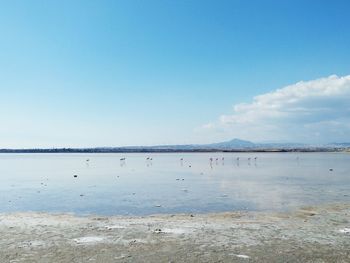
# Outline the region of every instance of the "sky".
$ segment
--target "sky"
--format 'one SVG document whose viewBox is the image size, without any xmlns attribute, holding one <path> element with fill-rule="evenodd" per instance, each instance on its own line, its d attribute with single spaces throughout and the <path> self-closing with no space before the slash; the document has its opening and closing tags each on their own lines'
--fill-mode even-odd
<svg viewBox="0 0 350 263">
<path fill-rule="evenodd" d="M 260 142 L 268 141 L 321 143 L 350 141 L 350 2 L 346 0 L 322 1 L 315 0 L 255 1 L 156 0 L 140 1 L 67 0 L 51 1 L 22 0 L 0 1 L 0 148 L 89 147 L 201 143 L 217 142 L 237 138 Z"/>
</svg>

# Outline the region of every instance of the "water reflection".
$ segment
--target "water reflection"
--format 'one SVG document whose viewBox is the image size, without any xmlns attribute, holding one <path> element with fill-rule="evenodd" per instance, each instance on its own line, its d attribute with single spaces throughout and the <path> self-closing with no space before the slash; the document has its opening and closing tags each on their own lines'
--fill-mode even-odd
<svg viewBox="0 0 350 263">
<path fill-rule="evenodd" d="M 172 154 L 167 154 L 4 154 L 0 155 L 0 211 L 44 211 L 108 214 L 140 214 L 190 212 L 207 212 L 241 210 L 285 210 L 302 205 L 330 202 L 349 201 L 350 179 L 350 155 L 339 153 L 262 153 L 258 154 L 244 153 L 218 153 Z"/>
</svg>

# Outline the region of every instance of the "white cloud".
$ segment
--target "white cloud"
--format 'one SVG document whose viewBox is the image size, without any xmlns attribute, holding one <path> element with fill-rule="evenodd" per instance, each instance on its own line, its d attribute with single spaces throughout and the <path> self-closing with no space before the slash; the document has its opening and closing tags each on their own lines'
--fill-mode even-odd
<svg viewBox="0 0 350 263">
<path fill-rule="evenodd" d="M 254 141 L 269 140 L 275 140 L 307 142 L 319 142 L 350 141 L 350 75 L 342 77 L 333 75 L 328 77 L 305 82 L 301 82 L 264 94 L 254 97 L 252 102 L 239 104 L 234 106 L 232 114 L 220 116 L 218 121 L 204 125 L 201 130 L 224 133 L 228 136 L 249 139 Z"/>
</svg>

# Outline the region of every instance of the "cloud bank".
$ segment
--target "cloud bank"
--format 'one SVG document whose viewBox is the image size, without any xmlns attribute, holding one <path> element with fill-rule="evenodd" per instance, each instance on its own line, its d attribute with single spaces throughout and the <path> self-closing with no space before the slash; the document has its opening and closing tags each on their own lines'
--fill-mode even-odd
<svg viewBox="0 0 350 263">
<path fill-rule="evenodd" d="M 350 141 L 350 75 L 342 77 L 333 75 L 328 77 L 305 82 L 302 81 L 271 92 L 254 97 L 252 103 L 242 103 L 234 106 L 232 114 L 220 116 L 218 121 L 203 125 L 202 130 L 224 134 L 228 137 L 235 137 L 247 139 L 255 141 L 282 141 L 314 143 L 337 142 L 341 142 Z"/>
</svg>

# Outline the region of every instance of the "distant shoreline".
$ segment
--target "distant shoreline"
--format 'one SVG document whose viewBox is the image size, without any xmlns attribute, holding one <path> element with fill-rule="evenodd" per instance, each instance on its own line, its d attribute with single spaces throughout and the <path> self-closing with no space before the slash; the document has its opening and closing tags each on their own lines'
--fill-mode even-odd
<svg viewBox="0 0 350 263">
<path fill-rule="evenodd" d="M 188 153 L 233 152 L 342 152 L 346 151 L 350 152 L 350 143 L 345 142 L 343 143 L 315 144 L 291 143 L 256 143 L 235 138 L 229 141 L 206 144 L 179 144 L 175 145 L 169 144 L 144 146 L 146 145 L 130 146 L 132 145 L 124 146 L 114 146 L 80 147 L 71 147 L 33 148 L 0 148 L 0 153 Z"/>
<path fill-rule="evenodd" d="M 210 149 L 156 149 L 144 148 L 140 149 L 126 148 L 60 148 L 54 149 L 0 149 L 0 153 L 204 153 L 217 152 L 248 153 L 252 152 L 256 153 L 297 152 L 350 152 L 350 148 L 287 148 L 265 149 L 214 149 L 216 148 Z"/>
</svg>

